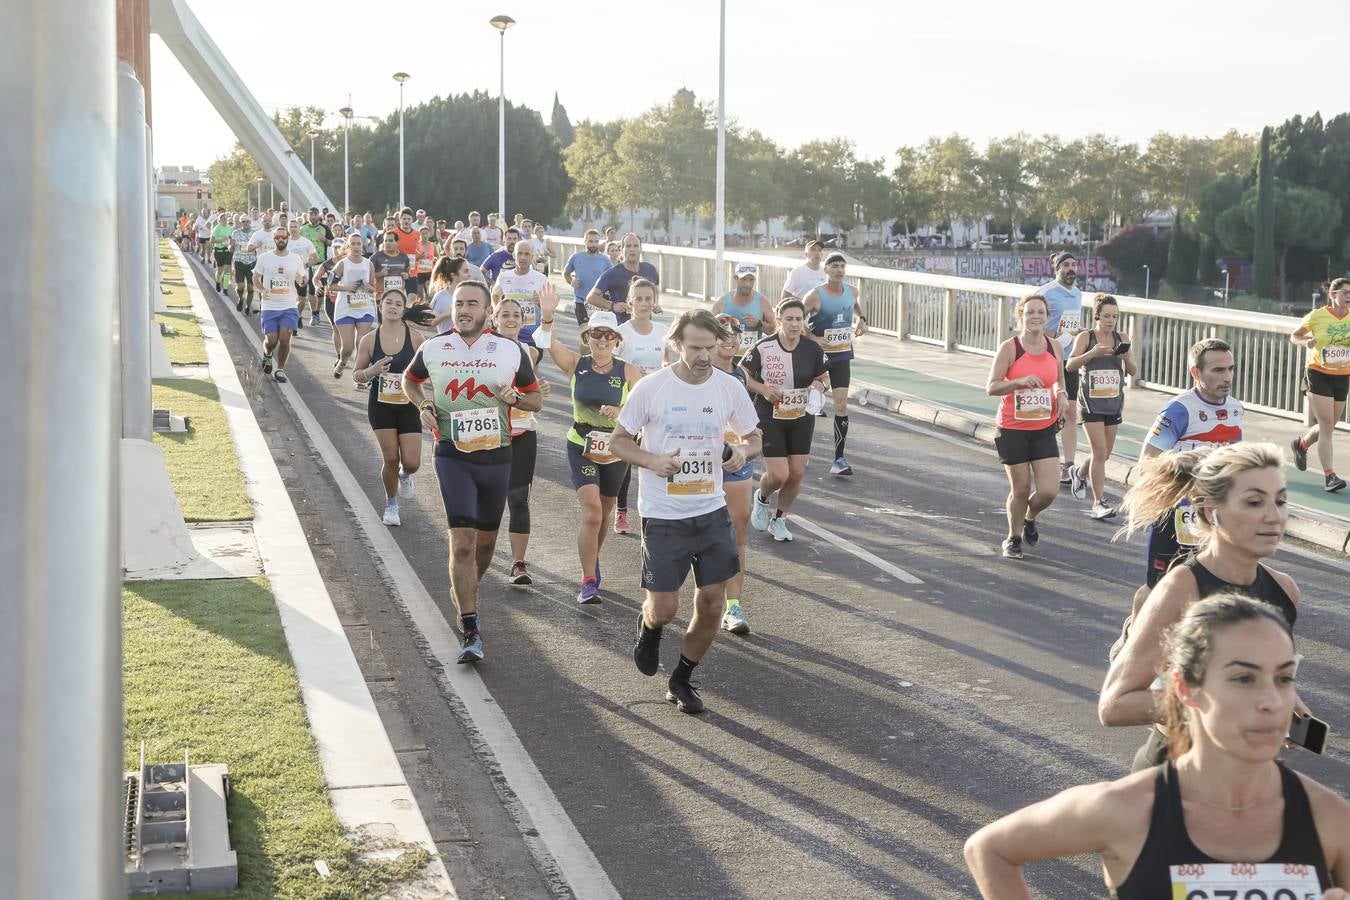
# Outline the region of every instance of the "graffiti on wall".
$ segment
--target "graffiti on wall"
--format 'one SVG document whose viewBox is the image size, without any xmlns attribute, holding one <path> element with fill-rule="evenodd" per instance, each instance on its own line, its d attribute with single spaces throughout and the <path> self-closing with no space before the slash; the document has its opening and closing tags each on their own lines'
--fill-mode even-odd
<svg viewBox="0 0 1350 900">
<path fill-rule="evenodd" d="M 868 265 L 907 271 L 1005 281 L 1028 284 L 1040 284 L 1054 277 L 1048 256 L 988 255 L 872 256 L 865 254 L 860 258 Z M 1091 289 L 1114 290 L 1116 286 L 1105 259 L 1095 257 L 1089 260 L 1080 259 L 1080 272 Z"/>
</svg>

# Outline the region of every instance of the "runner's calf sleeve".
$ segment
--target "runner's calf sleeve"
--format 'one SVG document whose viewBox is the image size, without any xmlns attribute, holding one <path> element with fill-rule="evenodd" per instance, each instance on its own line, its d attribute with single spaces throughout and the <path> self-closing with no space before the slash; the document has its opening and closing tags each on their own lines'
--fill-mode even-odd
<svg viewBox="0 0 1350 900">
<path fill-rule="evenodd" d="M 834 417 L 834 434 L 835 456 L 836 460 L 844 456 L 846 439 L 848 434 L 849 424 L 849 417 L 846 415 Z"/>
</svg>

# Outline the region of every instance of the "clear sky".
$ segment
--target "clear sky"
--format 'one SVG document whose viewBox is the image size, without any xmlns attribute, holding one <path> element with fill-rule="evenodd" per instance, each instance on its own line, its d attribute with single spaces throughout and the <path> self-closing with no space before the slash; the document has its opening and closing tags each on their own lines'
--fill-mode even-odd
<svg viewBox="0 0 1350 900">
<path fill-rule="evenodd" d="M 1142 144 L 1157 130 L 1213 136 L 1232 128 L 1253 132 L 1298 113 L 1350 111 L 1347 71 L 1348 0 L 1212 0 L 1130 0 L 1124 3 L 975 0 L 918 3 L 907 0 L 727 0 L 727 107 L 729 116 L 791 148 L 807 140 L 846 135 L 869 157 L 891 156 L 897 147 L 956 130 L 978 141 L 1022 130 L 1072 138 L 1100 130 Z M 506 36 L 506 96 L 549 117 L 555 90 L 573 122 L 635 115 L 686 86 L 712 103 L 717 95 L 718 7 L 716 0 L 639 0 L 602 4 L 493 0 L 488 5 L 439 0 L 294 2 L 194 0 L 193 11 L 265 109 L 310 104 L 335 112 L 350 96 L 357 115 L 384 116 L 398 108 L 393 71 L 407 70 L 406 103 L 477 89 L 497 93 L 499 37 L 486 20 L 503 12 L 519 22 Z M 155 163 L 206 166 L 234 146 L 230 131 L 157 37 L 152 54 Z"/>
</svg>

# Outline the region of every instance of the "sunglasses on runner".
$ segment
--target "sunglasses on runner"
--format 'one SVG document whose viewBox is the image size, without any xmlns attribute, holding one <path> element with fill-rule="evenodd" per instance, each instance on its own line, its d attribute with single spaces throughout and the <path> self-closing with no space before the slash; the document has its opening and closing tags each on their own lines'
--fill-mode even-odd
<svg viewBox="0 0 1350 900">
<path fill-rule="evenodd" d="M 740 320 L 731 316 L 718 316 L 717 320 L 723 327 L 728 329 L 735 333 L 740 333 L 743 329 L 742 324 Z"/>
<path fill-rule="evenodd" d="M 618 334 L 610 330 L 601 328 L 596 328 L 588 330 L 588 337 L 606 341 L 618 339 Z"/>
</svg>

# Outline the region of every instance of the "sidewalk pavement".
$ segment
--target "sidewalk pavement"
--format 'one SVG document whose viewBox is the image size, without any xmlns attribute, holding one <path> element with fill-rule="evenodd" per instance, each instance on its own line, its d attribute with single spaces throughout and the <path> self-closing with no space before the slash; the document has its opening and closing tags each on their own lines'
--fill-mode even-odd
<svg viewBox="0 0 1350 900">
<path fill-rule="evenodd" d="M 861 405 L 877 408 L 988 444 L 994 442 L 996 400 L 984 392 L 992 357 L 968 352 L 947 352 L 934 345 L 871 334 L 856 341 L 850 397 Z M 1285 450 L 1290 510 L 1288 535 L 1340 553 L 1350 551 L 1350 491 L 1334 495 L 1324 492 L 1313 452 L 1308 473 L 1295 470 L 1288 443 L 1306 428 L 1298 421 L 1248 409 L 1244 419 L 1244 440 L 1271 442 Z M 1105 470 L 1108 482 L 1118 487 L 1128 485 L 1146 435 L 1159 411 L 1174 395 L 1161 391 L 1130 387 L 1127 391 L 1123 422 L 1118 431 L 1115 451 Z M 661 303 L 667 315 L 691 308 L 708 308 L 703 301 L 662 292 Z M 1086 459 L 1090 449 L 1085 432 L 1079 431 L 1078 459 Z"/>
</svg>

